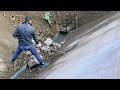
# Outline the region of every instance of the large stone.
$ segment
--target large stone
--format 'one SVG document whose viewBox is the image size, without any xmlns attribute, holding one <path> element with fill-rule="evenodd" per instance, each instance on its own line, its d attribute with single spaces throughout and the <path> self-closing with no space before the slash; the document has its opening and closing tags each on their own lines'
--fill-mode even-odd
<svg viewBox="0 0 120 90">
<path fill-rule="evenodd" d="M 36 57 L 32 55 L 29 60 L 28 63 L 29 68 L 30 68 L 34 66 L 39 64 L 40 62 L 35 58 Z M 42 59 L 42 56 L 41 57 Z"/>
<path fill-rule="evenodd" d="M 50 38 L 48 38 L 44 41 L 44 45 L 45 44 L 48 46 L 52 44 L 53 40 Z"/>
<path fill-rule="evenodd" d="M 55 43 L 55 45 L 57 48 L 57 49 L 61 47 L 61 44 L 57 43 Z"/>
</svg>

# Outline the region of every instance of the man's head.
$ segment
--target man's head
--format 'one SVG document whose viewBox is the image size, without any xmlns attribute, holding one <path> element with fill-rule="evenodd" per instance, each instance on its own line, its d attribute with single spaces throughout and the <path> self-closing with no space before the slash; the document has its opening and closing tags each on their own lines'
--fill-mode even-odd
<svg viewBox="0 0 120 90">
<path fill-rule="evenodd" d="M 25 22 L 31 23 L 31 17 L 30 16 L 26 16 L 25 18 Z"/>
</svg>

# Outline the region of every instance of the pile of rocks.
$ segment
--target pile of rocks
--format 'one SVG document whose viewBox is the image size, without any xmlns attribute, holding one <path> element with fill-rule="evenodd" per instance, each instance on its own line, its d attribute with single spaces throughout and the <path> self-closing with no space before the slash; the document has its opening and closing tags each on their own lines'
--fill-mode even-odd
<svg viewBox="0 0 120 90">
<path fill-rule="evenodd" d="M 40 43 L 36 46 L 37 50 L 41 56 L 41 58 L 45 60 L 47 59 L 54 54 L 57 50 L 58 49 L 62 46 L 63 43 L 64 45 L 65 41 L 65 40 L 59 44 L 55 42 L 50 38 L 48 38 L 44 41 L 43 45 Z M 39 64 L 39 63 L 33 55 L 32 55 L 29 51 L 25 53 L 30 56 L 29 61 L 28 59 L 28 64 L 29 68 L 30 68 L 38 64 Z M 41 52 L 45 54 L 43 55 L 47 57 L 42 58 L 44 57 L 41 55 Z"/>
</svg>

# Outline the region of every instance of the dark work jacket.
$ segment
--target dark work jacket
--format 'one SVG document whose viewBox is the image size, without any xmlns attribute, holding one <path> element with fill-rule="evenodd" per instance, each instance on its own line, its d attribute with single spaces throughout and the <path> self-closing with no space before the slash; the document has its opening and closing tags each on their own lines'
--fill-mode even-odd
<svg viewBox="0 0 120 90">
<path fill-rule="evenodd" d="M 32 43 L 32 39 L 38 44 L 39 43 L 35 30 L 33 26 L 27 22 L 23 22 L 25 23 L 20 24 L 16 29 L 13 34 L 13 37 L 17 38 L 20 40 L 18 41 L 19 45 L 24 46 L 28 46 L 34 44 Z"/>
</svg>

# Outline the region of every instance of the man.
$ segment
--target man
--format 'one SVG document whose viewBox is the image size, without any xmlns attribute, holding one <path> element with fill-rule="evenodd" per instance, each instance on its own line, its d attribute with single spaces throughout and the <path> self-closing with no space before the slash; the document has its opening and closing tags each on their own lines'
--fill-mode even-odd
<svg viewBox="0 0 120 90">
<path fill-rule="evenodd" d="M 31 17 L 29 16 L 28 15 L 25 19 L 25 21 L 17 27 L 13 34 L 13 38 L 14 37 L 20 40 L 18 42 L 19 44 L 16 51 L 13 56 L 11 60 L 10 59 L 10 64 L 14 64 L 13 63 L 20 53 L 24 50 L 29 50 L 36 58 L 40 63 L 40 64 L 42 67 L 46 67 L 49 65 L 43 61 L 36 49 L 32 42 L 32 38 L 36 43 L 37 44 L 39 44 L 39 42 L 36 34 L 34 28 L 31 23 L 32 21 L 31 22 Z"/>
</svg>

